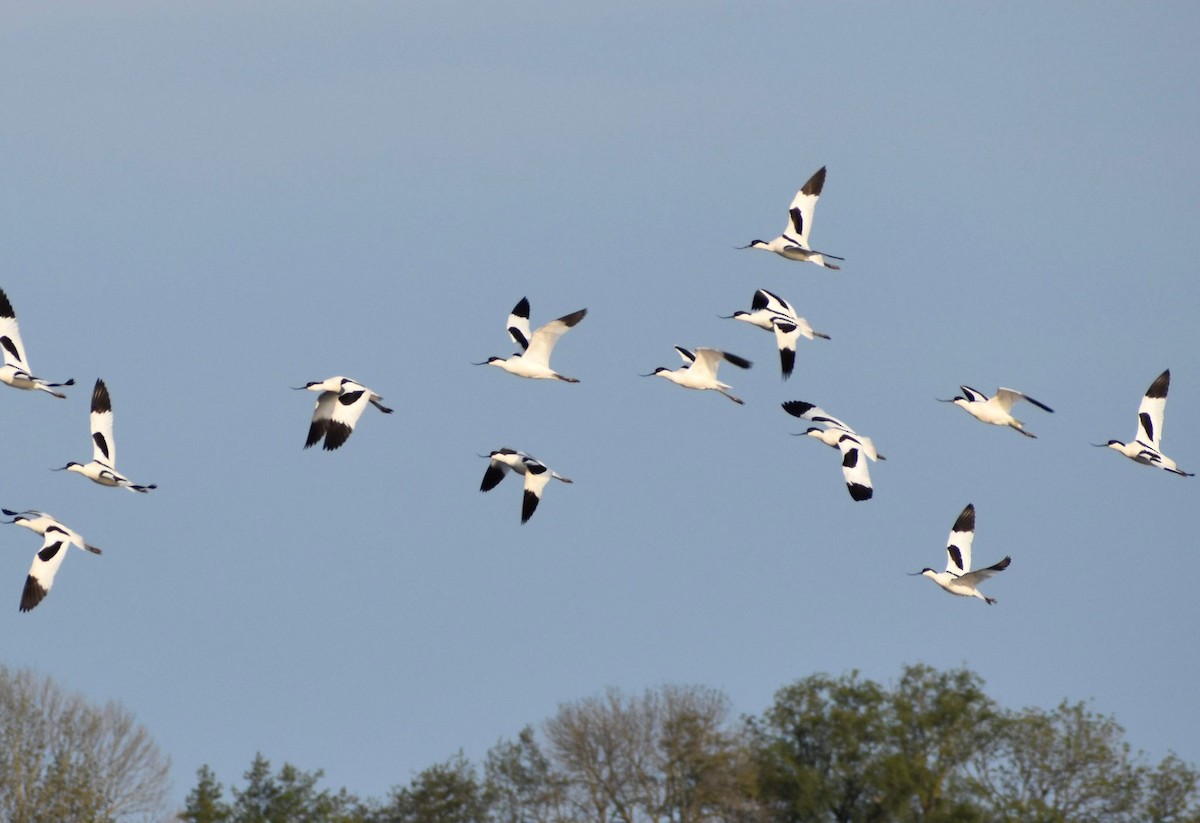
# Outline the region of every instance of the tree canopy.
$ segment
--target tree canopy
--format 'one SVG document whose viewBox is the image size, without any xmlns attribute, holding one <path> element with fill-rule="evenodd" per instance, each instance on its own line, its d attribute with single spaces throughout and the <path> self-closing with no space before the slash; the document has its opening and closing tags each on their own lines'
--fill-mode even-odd
<svg viewBox="0 0 1200 823">
<path fill-rule="evenodd" d="M 526 726 L 513 739 L 497 741 L 478 767 L 461 753 L 421 771 L 382 801 L 361 802 L 347 793 L 315 788 L 321 772 L 305 773 L 287 765 L 275 776 L 260 754 L 228 803 L 210 770 L 202 767 L 182 819 L 194 823 L 275 823 L 283 820 L 340 823 L 892 823 L 1200 823 L 1200 773 L 1171 753 L 1155 765 L 1132 751 L 1118 722 L 1079 703 L 1064 702 L 1053 709 L 1003 710 L 986 693 L 980 676 L 964 668 L 944 671 L 913 664 L 890 686 L 862 678 L 856 671 L 840 677 L 815 674 L 780 689 L 761 716 L 733 718 L 725 694 L 705 687 L 668 685 L 631 696 L 615 689 L 561 705 L 538 726 Z"/>
<path fill-rule="evenodd" d="M 65 692 L 50 679 L 25 670 L 14 671 L 0 665 L 0 818 L 9 823 L 101 823 L 131 820 L 161 820 L 168 787 L 169 759 L 163 756 L 145 729 L 136 724 L 131 713 L 117 703 L 93 706 L 79 696 Z"/>
</svg>

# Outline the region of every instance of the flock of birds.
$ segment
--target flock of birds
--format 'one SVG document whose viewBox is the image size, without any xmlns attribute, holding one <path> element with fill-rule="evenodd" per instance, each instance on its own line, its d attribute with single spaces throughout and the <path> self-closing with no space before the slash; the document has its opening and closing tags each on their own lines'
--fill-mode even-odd
<svg viewBox="0 0 1200 823">
<path fill-rule="evenodd" d="M 17 511 L 1 509 L 11 519 L 3 522 L 27 527 L 43 538 L 42 545 L 34 557 L 22 591 L 19 608 L 23 612 L 33 609 L 46 597 L 70 544 L 98 555 L 102 550 L 85 542 L 80 535 L 47 513 L 35 510 Z M 113 413 L 110 395 L 103 380 L 97 379 L 92 393 L 90 419 L 93 459 L 87 463 L 70 462 L 58 469 L 77 473 L 100 485 L 143 493 L 153 490 L 157 486 L 135 484 L 115 468 L 115 442 L 113 436 Z M 47 381 L 32 374 L 21 338 L 15 313 L 6 293 L 0 288 L 0 347 L 3 351 L 4 364 L 0 371 L 0 382 L 19 389 L 45 392 L 63 400 L 66 395 L 58 389 L 74 385 L 73 379 L 58 383 Z"/>
<path fill-rule="evenodd" d="M 335 376 L 294 388 L 318 393 L 304 449 L 321 443 L 324 450 L 334 451 L 346 443 L 369 404 L 385 414 L 393 413 L 373 390 L 345 376 Z M 507 333 L 520 350 L 506 358 L 494 356 L 474 365 L 492 365 L 518 377 L 578 383 L 578 379 L 557 373 L 550 365 L 551 355 L 560 338 L 584 319 L 588 310 L 580 309 L 531 330 L 529 301 L 523 297 L 508 315 Z M 867 501 L 874 495 L 867 464 L 884 459 L 871 440 L 813 403 L 795 400 L 781 404 L 789 415 L 817 424 L 798 435 L 813 437 L 840 452 L 844 482 L 853 501 Z M 0 509 L 11 519 L 3 522 L 25 527 L 44 538 L 29 570 L 20 601 L 20 611 L 30 611 L 46 597 L 69 546 L 100 554 L 77 533 L 44 511 Z M 979 584 L 1010 566 L 1010 556 L 988 567 L 973 570 L 971 552 L 975 528 L 975 507 L 969 503 L 955 520 L 947 543 L 947 565 L 941 573 L 927 567 L 913 574 L 928 577 L 950 594 L 997 602 L 978 591 Z M 792 261 L 810 262 L 835 271 L 844 258 L 810 248 L 809 239 L 813 215 L 827 175 L 824 166 L 807 181 L 792 200 L 783 234 L 770 241 L 756 240 L 741 248 L 765 249 Z M 97 379 L 92 393 L 90 422 L 93 456 L 89 463 L 70 462 L 58 469 L 80 474 L 99 485 L 146 494 L 157 486 L 136 484 L 116 470 L 111 397 L 103 380 Z M 750 311 L 736 311 L 724 319 L 738 319 L 775 334 L 783 379 L 792 375 L 799 337 L 829 339 L 829 335 L 814 330 L 786 299 L 760 288 L 753 296 Z M 1111 448 L 1138 463 L 1191 477 L 1161 451 L 1163 420 L 1171 375 L 1167 369 L 1154 380 L 1140 402 L 1134 439 L 1127 443 L 1116 440 L 1092 445 Z M 552 478 L 569 485 L 572 481 L 525 452 L 505 447 L 490 452 L 480 491 L 491 491 L 512 471 L 524 478 L 521 524 L 528 521 L 537 508 L 544 490 Z M 661 367 L 643 376 L 659 376 L 687 389 L 715 391 L 737 404 L 744 404 L 716 374 L 723 361 L 746 370 L 753 364 L 747 359 L 719 349 L 675 347 L 683 363 L 676 369 Z M 62 388 L 74 385 L 74 380 L 54 383 L 32 375 L 12 305 L 0 288 L 0 346 L 4 359 L 0 381 L 16 389 L 44 392 L 65 399 Z M 1026 437 L 1035 438 L 1011 412 L 1019 400 L 1052 414 L 1054 409 L 1012 388 L 998 388 L 992 398 L 969 386 L 960 386 L 962 394 L 949 400 L 983 423 L 1011 427 Z"/>
</svg>

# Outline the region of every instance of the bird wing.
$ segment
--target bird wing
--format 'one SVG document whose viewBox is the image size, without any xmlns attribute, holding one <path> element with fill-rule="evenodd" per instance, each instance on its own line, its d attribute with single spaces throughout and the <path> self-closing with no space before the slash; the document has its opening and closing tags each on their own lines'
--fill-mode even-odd
<svg viewBox="0 0 1200 823">
<path fill-rule="evenodd" d="M 849 494 L 855 501 L 862 501 L 870 499 L 873 495 L 873 489 L 869 475 L 868 461 L 864 459 L 860 441 L 850 433 L 845 433 L 839 439 L 837 444 L 842 456 L 842 470 Z"/>
<path fill-rule="evenodd" d="M 789 378 L 793 371 L 796 355 L 796 343 L 801 332 L 799 325 L 788 318 L 779 317 L 773 320 L 772 325 L 780 354 L 782 375 L 785 379 Z"/>
<path fill-rule="evenodd" d="M 95 384 L 91 401 L 90 422 L 91 435 L 93 443 L 93 460 L 115 469 L 115 442 L 113 436 L 113 414 L 110 397 L 105 383 L 98 378 Z"/>
<path fill-rule="evenodd" d="M 553 349 L 562 335 L 581 321 L 586 314 L 587 309 L 582 309 L 559 318 L 544 325 L 534 332 L 528 348 L 523 356 L 530 362 L 549 368 L 549 360 Z"/>
<path fill-rule="evenodd" d="M 1156 450 L 1160 449 L 1165 408 L 1169 387 L 1170 373 L 1167 369 L 1155 379 L 1140 402 L 1138 413 L 1138 432 L 1136 439 L 1144 444 L 1149 444 Z"/>
<path fill-rule="evenodd" d="M 369 403 L 372 392 L 368 389 L 351 381 L 346 381 L 343 385 L 342 390 L 331 405 L 332 409 L 323 449 L 333 450 L 345 443 Z"/>
<path fill-rule="evenodd" d="M 975 528 L 975 509 L 973 504 L 968 504 L 962 511 L 956 520 L 950 533 L 947 546 L 947 554 L 948 558 L 946 571 L 960 577 L 971 571 L 971 554 Z"/>
<path fill-rule="evenodd" d="M 786 412 L 799 418 L 806 419 L 823 424 L 829 427 L 839 429 L 851 434 L 856 434 L 853 429 L 842 421 L 834 417 L 815 405 L 802 401 L 787 401 L 781 405 Z"/>
<path fill-rule="evenodd" d="M 741 357 L 727 353 L 717 349 L 701 347 L 695 350 L 695 361 L 691 368 L 695 370 L 697 374 L 705 375 L 715 380 L 720 361 L 725 360 L 742 368 L 748 368 L 751 364 Z"/>
<path fill-rule="evenodd" d="M 994 565 L 976 571 L 963 574 L 959 577 L 959 581 L 969 586 L 974 587 L 991 577 L 1007 568 L 1011 562 L 1011 558 L 1007 556 L 1003 559 Z"/>
<path fill-rule="evenodd" d="M 823 166 L 812 176 L 796 194 L 789 208 L 789 222 L 783 233 L 789 240 L 798 241 L 802 248 L 809 249 L 808 239 L 816 204 L 822 191 L 827 169 Z"/>
<path fill-rule="evenodd" d="M 978 402 L 987 402 L 989 398 L 986 394 L 965 385 L 960 387 L 966 400 L 973 403 Z"/>
<path fill-rule="evenodd" d="M 1021 392 L 1008 388 L 998 388 L 994 399 L 1001 408 L 1006 412 L 1010 412 L 1015 402 L 1022 399 L 1048 412 L 1053 412 L 1053 409 Z"/>
<path fill-rule="evenodd" d="M 689 350 L 679 346 L 674 346 L 684 363 L 684 368 L 690 367 L 696 361 L 696 354 Z"/>
<path fill-rule="evenodd" d="M 863 435 L 855 434 L 861 445 L 864 454 L 872 460 L 877 461 L 881 458 L 877 451 L 872 439 Z"/>
<path fill-rule="evenodd" d="M 725 353 L 718 349 L 707 349 L 701 348 L 696 350 L 696 359 L 691 366 L 691 370 L 703 377 L 707 377 L 716 379 L 716 371 L 721 364 L 721 360 Z"/>
<path fill-rule="evenodd" d="M 758 289 L 755 293 L 752 303 L 752 309 L 756 311 L 764 309 L 794 319 L 796 315 L 794 308 L 785 300 L 765 289 Z"/>
<path fill-rule="evenodd" d="M 3 351 L 3 360 L 6 365 L 10 365 L 27 372 L 29 368 L 25 355 L 14 310 L 5 292 L 0 288 L 0 347 Z"/>
<path fill-rule="evenodd" d="M 481 482 L 480 491 L 485 492 L 489 491 L 501 482 L 510 470 L 510 466 L 492 456 Z"/>
<path fill-rule="evenodd" d="M 321 440 L 327 433 L 334 409 L 334 405 L 339 393 L 333 391 L 324 391 L 319 394 L 315 404 L 309 431 L 304 448 L 309 448 Z"/>
<path fill-rule="evenodd" d="M 34 608 L 42 601 L 51 589 L 54 577 L 65 556 L 69 541 L 69 535 L 64 531 L 54 526 L 49 526 L 46 530 L 42 547 L 34 556 L 20 600 L 20 611 L 25 612 Z"/>
<path fill-rule="evenodd" d="M 527 458 L 524 463 L 526 467 L 521 522 L 526 522 L 533 514 L 539 504 L 542 491 L 551 478 L 551 472 L 545 465 L 531 458 Z"/>
<path fill-rule="evenodd" d="M 507 325 L 507 330 L 512 340 L 520 346 L 523 352 L 529 347 L 531 338 L 529 319 L 530 306 L 527 298 L 523 297 L 513 309 L 508 318 Z"/>
</svg>

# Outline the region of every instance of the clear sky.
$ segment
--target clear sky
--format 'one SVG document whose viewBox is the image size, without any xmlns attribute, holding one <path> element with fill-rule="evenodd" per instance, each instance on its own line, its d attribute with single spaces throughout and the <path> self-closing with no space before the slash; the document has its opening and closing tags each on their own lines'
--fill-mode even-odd
<svg viewBox="0 0 1200 823">
<path fill-rule="evenodd" d="M 224 783 L 238 782 L 255 753 L 327 773 L 328 784 L 375 797 L 461 749 L 471 759 L 567 702 L 602 691 L 692 682 L 725 690 L 739 713 L 760 713 L 778 688 L 817 671 L 891 680 L 905 663 L 971 667 L 1009 708 L 1086 698 L 1124 724 L 1133 747 L 1200 762 L 1197 548 L 1200 482 L 1149 469 L 1087 443 L 1132 439 L 1139 397 L 1165 367 L 1173 370 L 1163 449 L 1187 470 L 1200 471 L 1200 373 L 1195 241 L 1200 185 L 1200 12 L 1195 4 L 558 3 L 14 2 L 0 6 L 0 283 L 15 306 L 34 373 L 79 381 L 66 401 L 0 387 L 5 439 L 0 505 L 49 510 L 106 552 L 68 556 L 50 596 L 29 615 L 16 608 L 37 537 L 16 527 L 0 529 L 0 662 L 33 668 L 95 701 L 121 700 L 171 756 L 177 801 L 206 762 Z M 580 384 L 524 380 L 469 363 L 512 352 L 504 319 L 522 295 L 531 300 L 534 325 L 587 306 L 589 316 L 559 343 L 553 364 Z M 370 409 L 340 452 L 302 451 L 314 396 L 288 389 L 341 373 L 367 384 L 397 410 L 387 418 Z M 781 401 L 813 401 L 873 438 L 888 460 L 872 467 L 876 498 L 857 504 L 844 491 L 836 453 L 806 438 Z M 985 587 L 997 606 L 950 597 L 909 572 L 943 564 L 949 527 L 968 501 L 978 507 L 977 562 L 1013 555 L 1012 567 Z M 48 469 L 88 458 L 87 400 L 98 376 L 112 392 L 120 469 L 159 490 L 145 497 Z M 811 231 L 815 247 L 847 258 L 840 273 L 734 246 L 779 234 L 793 193 L 822 164 L 829 174 Z M 832 341 L 802 341 L 795 376 L 782 383 L 770 334 L 717 316 L 745 307 L 760 286 L 781 294 Z M 550 485 L 535 517 L 522 527 L 516 481 L 480 495 L 481 454 L 504 445 L 531 452 L 576 483 Z M 637 375 L 677 363 L 672 345 L 724 347 L 757 363 L 720 372 L 746 406 Z M 962 385 L 1019 388 L 1056 410 L 1017 409 L 1038 440 L 979 423 L 945 403 Z"/>
</svg>

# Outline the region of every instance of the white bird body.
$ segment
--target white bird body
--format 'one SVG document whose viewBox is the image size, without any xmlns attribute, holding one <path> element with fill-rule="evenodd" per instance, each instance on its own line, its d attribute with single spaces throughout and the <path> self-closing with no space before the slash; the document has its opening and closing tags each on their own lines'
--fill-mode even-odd
<svg viewBox="0 0 1200 823">
<path fill-rule="evenodd" d="M 304 448 L 309 448 L 324 438 L 323 449 L 334 450 L 343 445 L 350 436 L 368 404 L 373 405 L 384 414 L 391 414 L 394 410 L 381 404 L 382 397 L 363 385 L 343 376 L 334 376 L 322 381 L 314 381 L 296 389 L 320 392 L 316 401 L 308 435 Z"/>
<path fill-rule="evenodd" d="M 491 452 L 488 456 L 489 463 L 479 489 L 483 492 L 489 491 L 501 482 L 510 470 L 524 476 L 524 488 L 521 521 L 522 525 L 528 521 L 538 506 L 543 490 L 551 478 L 570 484 L 572 480 L 550 469 L 545 464 L 528 454 L 505 447 Z"/>
<path fill-rule="evenodd" d="M 821 167 L 796 194 L 789 208 L 789 217 L 782 234 L 769 242 L 758 238 L 742 248 L 756 248 L 773 252 L 790 260 L 809 262 L 834 270 L 840 269 L 838 265 L 831 263 L 827 259 L 843 260 L 843 258 L 813 250 L 809 244 L 809 236 L 816 205 L 822 191 L 826 175 L 826 167 Z"/>
<path fill-rule="evenodd" d="M 674 346 L 683 361 L 682 366 L 675 370 L 659 367 L 653 372 L 643 376 L 659 376 L 685 388 L 700 390 L 714 390 L 736 403 L 743 404 L 743 400 L 727 392 L 732 386 L 717 380 L 717 372 L 720 362 L 724 360 L 740 368 L 747 369 L 752 366 L 751 361 L 736 355 L 712 348 L 697 348 L 694 352 L 679 346 Z"/>
<path fill-rule="evenodd" d="M 845 423 L 812 404 L 802 401 L 787 401 L 781 405 L 790 415 L 822 424 L 827 428 L 811 427 L 801 434 L 816 438 L 827 445 L 838 449 L 842 455 L 842 469 L 848 492 L 856 502 L 871 499 L 873 492 L 867 461 L 860 458 L 865 457 L 872 461 L 885 460 L 884 456 L 879 454 L 871 438 L 858 434 Z"/>
<path fill-rule="evenodd" d="M 972 558 L 971 554 L 975 527 L 975 510 L 973 504 L 968 504 L 961 512 L 952 528 L 947 545 L 947 566 L 945 571 L 939 572 L 927 567 L 917 574 L 928 577 L 950 594 L 981 599 L 990 606 L 997 601 L 982 594 L 977 585 L 1009 567 L 1011 559 L 1008 555 L 996 564 L 976 571 L 971 570 Z"/>
<path fill-rule="evenodd" d="M 65 398 L 64 394 L 55 390 L 60 387 L 74 385 L 73 379 L 58 383 L 51 383 L 32 375 L 29 367 L 14 310 L 5 292 L 0 288 L 0 351 L 2 351 L 4 364 L 0 368 L 0 381 L 18 389 L 27 390 L 40 390 L 59 398 Z"/>
<path fill-rule="evenodd" d="M 1161 444 L 1166 401 L 1169 389 L 1170 373 L 1169 368 L 1159 375 L 1151 385 L 1140 402 L 1138 413 L 1138 427 L 1133 442 L 1127 443 L 1110 439 L 1107 444 L 1103 444 L 1140 464 L 1157 467 L 1181 476 L 1193 476 L 1193 474 L 1180 470 L 1175 461 L 1162 453 Z"/>
<path fill-rule="evenodd" d="M 146 493 L 156 488 L 156 484 L 142 485 L 135 484 L 115 469 L 115 441 L 113 437 L 113 414 L 110 396 L 103 380 L 97 379 L 92 396 L 90 418 L 91 437 L 93 444 L 93 460 L 86 464 L 70 462 L 63 469 L 80 474 L 98 484 L 103 486 L 125 488 L 135 492 Z"/>
<path fill-rule="evenodd" d="M 1053 409 L 1038 401 L 1016 390 L 1007 388 L 998 388 L 995 396 L 988 398 L 985 394 L 967 386 L 959 386 L 964 394 L 946 402 L 952 402 L 980 421 L 994 425 L 1011 427 L 1027 437 L 1036 438 L 1034 434 L 1024 429 L 1024 424 L 1011 415 L 1011 411 L 1016 401 L 1024 400 L 1048 412 L 1053 413 Z"/>
<path fill-rule="evenodd" d="M 726 319 L 735 319 L 743 321 L 762 329 L 774 332 L 780 354 L 782 374 L 785 380 L 790 377 L 794 367 L 797 340 L 802 336 L 810 340 L 815 338 L 830 339 L 829 335 L 814 330 L 805 318 L 800 317 L 790 303 L 765 289 L 759 289 L 754 294 L 751 311 L 737 311 Z"/>
<path fill-rule="evenodd" d="M 102 554 L 100 549 L 85 542 L 81 536 L 46 513 L 33 510 L 18 512 L 2 509 L 5 514 L 13 517 L 12 523 L 25 527 L 44 537 L 42 547 L 34 556 L 21 597 L 20 611 L 25 612 L 37 606 L 50 591 L 55 576 L 65 557 L 67 547 L 72 545 L 95 554 Z"/>
<path fill-rule="evenodd" d="M 523 350 L 505 358 L 495 356 L 475 365 L 492 365 L 517 376 L 534 379 L 554 379 L 571 383 L 579 383 L 577 379 L 561 375 L 552 369 L 549 362 L 553 350 L 560 338 L 586 316 L 587 309 L 582 309 L 549 322 L 531 333 L 529 321 L 529 302 L 523 297 L 509 315 L 507 329 L 511 338 Z"/>
</svg>

